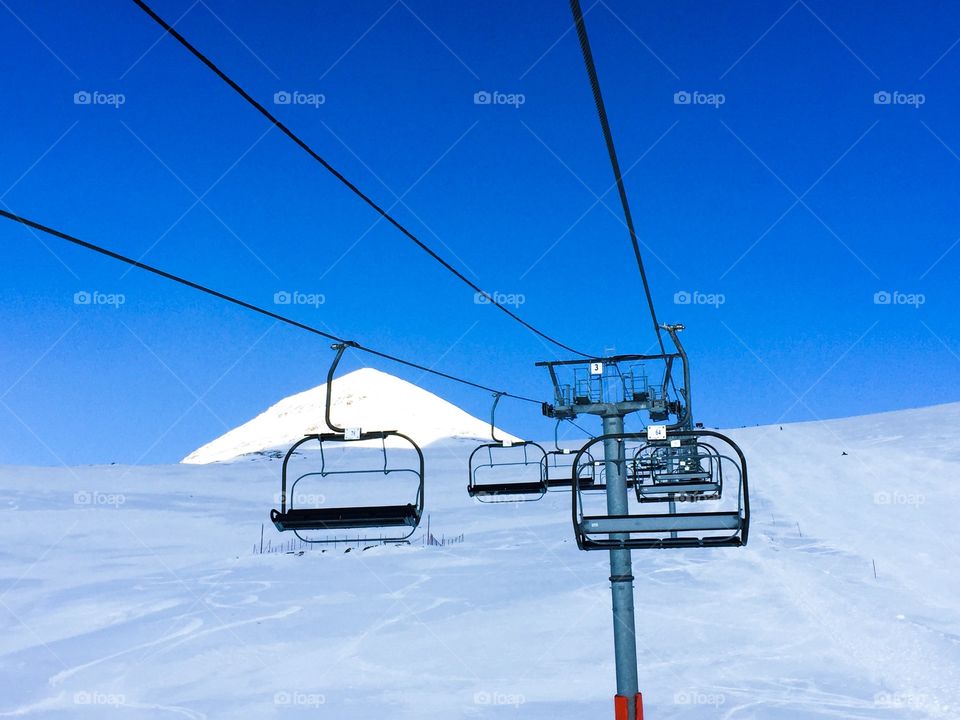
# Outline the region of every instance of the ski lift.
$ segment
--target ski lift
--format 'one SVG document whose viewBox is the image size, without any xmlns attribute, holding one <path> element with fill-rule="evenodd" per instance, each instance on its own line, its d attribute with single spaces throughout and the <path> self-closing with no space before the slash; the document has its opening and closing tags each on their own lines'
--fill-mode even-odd
<svg viewBox="0 0 960 720">
<path fill-rule="evenodd" d="M 637 497 L 640 502 L 659 502 L 660 512 L 612 514 L 595 503 L 585 509 L 581 483 L 573 473 L 572 512 L 577 544 L 582 550 L 742 546 L 747 543 L 750 515 L 746 460 L 741 450 L 730 438 L 711 430 L 666 431 L 664 439 L 649 440 L 647 433 L 604 434 L 585 444 L 574 460 L 575 466 L 588 461 L 591 447 L 598 443 L 616 441 L 620 448 L 620 461 L 607 463 L 607 473 L 618 472 L 629 476 L 630 466 L 636 464 Z M 736 500 L 726 497 L 723 510 L 699 511 L 700 499 L 719 502 L 724 476 L 737 484 Z M 674 486 L 647 493 L 638 489 L 670 484 L 688 484 L 684 491 Z M 662 451 L 665 446 L 675 451 L 685 446 L 689 452 L 684 456 Z M 680 462 L 694 463 L 681 471 Z M 703 485 L 703 489 L 693 490 L 693 485 Z"/>
<path fill-rule="evenodd" d="M 637 411 L 647 413 L 653 422 L 661 422 L 675 415 L 676 421 L 668 427 L 682 427 L 688 425 L 690 414 L 686 401 L 688 393 L 674 389 L 674 360 L 682 360 L 685 380 L 690 379 L 685 354 L 678 345 L 678 352 L 653 355 L 622 355 L 592 360 L 545 361 L 536 363 L 537 367 L 547 367 L 554 389 L 554 403 L 543 403 L 542 411 L 545 416 L 554 419 L 572 419 L 582 414 L 604 415 L 614 406 L 623 416 Z M 658 385 L 651 381 L 644 364 L 650 361 L 664 362 L 665 371 L 662 380 Z M 560 371 L 572 372 L 572 382 L 560 382 Z M 671 387 L 678 399 L 671 398 Z M 630 363 L 628 369 L 619 366 Z M 588 364 L 589 368 L 580 367 Z"/>
<path fill-rule="evenodd" d="M 637 449 L 634 454 L 632 467 L 636 497 L 639 502 L 686 502 L 721 499 L 723 484 L 723 460 L 715 446 L 692 436 L 679 436 L 667 441 L 651 441 Z"/>
<path fill-rule="evenodd" d="M 478 446 L 469 457 L 469 466 L 468 494 L 482 502 L 523 502 L 540 500 L 546 493 L 549 487 L 547 453 L 541 445 L 531 441 L 513 442 L 496 438 L 495 413 L 502 393 L 495 393 L 491 415 L 491 442 Z"/>
<path fill-rule="evenodd" d="M 559 427 L 561 422 L 558 418 L 555 427 L 555 436 L 554 449 L 547 451 L 544 457 L 544 468 L 543 473 L 547 480 L 548 490 L 563 490 L 571 488 L 573 484 L 572 474 L 574 470 L 573 460 L 578 452 L 574 449 L 564 448 L 559 447 Z M 604 490 L 605 486 L 597 483 L 597 475 L 602 472 L 602 463 L 596 461 L 588 452 L 588 456 L 577 470 L 580 474 L 580 485 L 586 490 Z"/>
<path fill-rule="evenodd" d="M 340 428 L 331 421 L 331 405 L 333 376 L 345 349 L 354 343 L 345 343 L 332 346 L 337 352 L 327 376 L 325 422 L 332 432 L 305 435 L 289 449 L 283 460 L 279 510 L 271 509 L 271 520 L 279 531 L 292 531 L 305 542 L 328 543 L 346 539 L 335 535 L 339 531 L 362 531 L 363 537 L 348 537 L 353 542 L 403 542 L 411 536 L 419 524 L 424 508 L 424 456 L 418 445 L 409 437 L 397 431 L 364 431 L 360 428 Z M 414 502 L 379 505 L 317 506 L 326 501 L 324 495 L 297 493 L 300 482 L 323 481 L 323 488 L 334 487 L 338 480 L 352 482 L 369 478 L 388 479 L 407 478 L 410 486 L 416 488 Z M 412 460 L 405 463 L 395 463 L 395 456 L 412 454 Z M 318 537 L 305 538 L 299 533 L 317 531 L 323 534 Z M 387 530 L 387 535 L 370 535 L 369 530 Z M 298 465 L 304 461 L 307 468 L 293 471 L 293 463 Z M 308 507 L 296 507 L 300 500 L 307 501 Z M 351 458 L 349 466 L 342 463 L 345 458 Z M 358 466 L 357 459 L 366 461 L 363 466 Z M 312 451 L 303 452 L 312 446 Z"/>
</svg>

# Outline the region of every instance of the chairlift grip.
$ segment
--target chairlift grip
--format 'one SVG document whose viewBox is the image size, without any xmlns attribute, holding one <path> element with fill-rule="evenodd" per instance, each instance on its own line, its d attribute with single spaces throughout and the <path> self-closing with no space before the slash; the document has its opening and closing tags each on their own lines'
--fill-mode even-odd
<svg viewBox="0 0 960 720">
<path fill-rule="evenodd" d="M 358 347 L 357 343 L 353 341 L 346 341 L 331 345 L 331 349 L 337 350 L 335 356 L 330 366 L 327 374 L 325 408 L 325 423 L 334 433 L 341 434 L 345 432 L 345 429 L 333 424 L 331 417 L 332 393 L 332 388 L 335 372 L 344 353 L 348 347 Z"/>
</svg>

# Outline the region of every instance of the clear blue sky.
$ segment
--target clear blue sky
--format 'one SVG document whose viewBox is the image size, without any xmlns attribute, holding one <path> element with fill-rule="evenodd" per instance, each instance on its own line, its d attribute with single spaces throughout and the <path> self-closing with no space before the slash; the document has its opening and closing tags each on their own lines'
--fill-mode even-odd
<svg viewBox="0 0 960 720">
<path fill-rule="evenodd" d="M 698 420 L 728 426 L 833 417 L 960 400 L 960 329 L 956 310 L 960 261 L 959 12 L 949 3 L 834 4 L 825 2 L 643 3 L 585 0 L 584 9 L 659 312 L 664 321 L 686 323 Z M 0 20 L 4 58 L 0 199 L 3 207 L 270 307 L 277 291 L 322 295 L 325 303 L 280 308 L 308 323 L 476 380 L 538 397 L 549 398 L 548 380 L 532 363 L 559 355 L 456 282 L 265 121 L 131 3 L 4 0 Z M 155 0 L 154 7 L 328 159 L 487 290 L 524 295 L 521 315 L 576 347 L 647 352 L 652 338 L 631 253 L 566 2 L 440 2 L 432 0 L 261 3 L 214 0 Z M 287 395 L 321 383 L 331 354 L 324 341 L 1 222 L 0 463 L 171 462 Z M 374 361 L 483 417 L 490 408 L 486 394 Z M 549 437 L 553 428 L 534 407 L 504 402 L 500 424 L 528 436 Z M 473 103 L 479 90 L 524 95 L 522 106 Z M 323 95 L 323 104 L 273 105 L 275 92 Z M 123 305 L 74 303 L 77 292 L 123 295 Z M 683 291 L 723 297 L 722 305 L 674 303 Z M 874 294 L 901 292 L 891 304 L 875 304 Z M 99 93 L 90 104 L 75 104 L 78 92 Z M 688 105 L 674 102 L 681 92 L 700 93 Z M 350 356 L 346 371 L 371 360 Z"/>
</svg>

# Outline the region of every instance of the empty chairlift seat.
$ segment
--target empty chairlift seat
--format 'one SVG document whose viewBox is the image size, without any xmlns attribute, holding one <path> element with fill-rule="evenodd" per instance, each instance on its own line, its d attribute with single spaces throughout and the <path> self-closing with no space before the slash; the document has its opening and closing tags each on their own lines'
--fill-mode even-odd
<svg viewBox="0 0 960 720">
<path fill-rule="evenodd" d="M 547 453 L 541 445 L 527 441 L 515 442 L 499 441 L 479 446 L 470 454 L 468 490 L 469 495 L 483 502 L 511 502 L 540 500 L 548 490 L 548 472 Z"/>
<path fill-rule="evenodd" d="M 393 430 L 355 433 L 326 433 L 306 436 L 291 447 L 283 460 L 280 508 L 270 511 L 271 520 L 279 531 L 292 531 L 308 542 L 325 543 L 339 540 L 389 542 L 402 542 L 411 536 L 419 524 L 424 508 L 424 459 L 421 449 L 408 437 Z M 391 498 L 408 492 L 412 502 L 368 505 L 335 504 L 332 500 L 337 493 L 349 492 L 351 484 L 370 493 L 385 493 L 388 489 Z M 372 483 L 376 479 L 390 481 L 390 488 Z M 396 455 L 408 455 L 406 462 L 396 463 Z M 300 483 L 309 484 L 309 490 L 301 489 Z M 299 533 L 310 532 L 309 538 Z"/>
<path fill-rule="evenodd" d="M 577 454 L 577 450 L 563 449 L 557 449 L 547 452 L 544 461 L 544 474 L 547 479 L 548 490 L 568 490 L 575 484 L 572 475 L 574 467 L 573 461 Z M 577 469 L 580 475 L 579 483 L 584 489 L 597 490 L 603 490 L 604 486 L 597 481 L 597 464 L 591 457 Z"/>
<path fill-rule="evenodd" d="M 639 447 L 634 453 L 632 467 L 636 482 L 634 488 L 638 502 L 696 501 L 701 500 L 720 499 L 722 495 L 724 464 L 724 459 L 714 445 L 691 435 L 681 435 L 666 441 L 651 441 Z"/>
<path fill-rule="evenodd" d="M 575 465 L 591 461 L 587 458 L 593 446 L 606 440 L 617 440 L 621 449 L 621 459 L 612 465 L 629 478 L 633 473 L 637 503 L 631 504 L 626 514 L 609 514 L 604 503 L 588 501 L 583 492 L 586 488 L 577 483 L 572 494 L 573 524 L 579 548 L 586 550 L 741 546 L 746 544 L 749 530 L 749 502 L 746 460 L 740 448 L 730 439 L 717 432 L 706 430 L 684 430 L 669 434 L 664 444 L 649 443 L 646 434 L 638 433 L 600 436 L 586 444 L 578 454 Z M 730 486 L 736 485 L 736 492 L 719 493 L 725 476 Z M 652 508 L 659 512 L 640 512 L 640 508 Z M 681 453 L 676 452 L 679 446 L 686 449 Z M 646 502 L 658 502 L 654 505 L 640 504 Z"/>
<path fill-rule="evenodd" d="M 558 419 L 555 426 L 554 439 L 554 449 L 547 451 L 543 459 L 543 466 L 542 474 L 546 479 L 548 490 L 559 491 L 569 490 L 574 484 L 572 476 L 575 467 L 573 462 L 577 454 L 577 449 L 561 448 L 559 444 L 559 431 L 563 421 Z M 580 486 L 596 490 L 602 490 L 603 486 L 597 480 L 598 465 L 588 453 L 588 461 L 583 462 L 578 469 L 580 476 Z"/>
<path fill-rule="evenodd" d="M 335 530 L 386 527 L 418 526 L 420 515 L 417 506 L 409 505 L 334 508 L 291 508 L 284 512 L 275 510 L 271 510 L 271 519 L 279 530 Z"/>
</svg>

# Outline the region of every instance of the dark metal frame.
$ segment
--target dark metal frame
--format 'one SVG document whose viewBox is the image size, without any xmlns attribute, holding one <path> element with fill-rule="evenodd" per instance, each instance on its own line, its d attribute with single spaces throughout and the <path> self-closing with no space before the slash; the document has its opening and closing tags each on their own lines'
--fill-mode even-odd
<svg viewBox="0 0 960 720">
<path fill-rule="evenodd" d="M 626 433 L 602 435 L 588 442 L 578 451 L 571 476 L 573 485 L 572 498 L 572 519 L 578 546 L 581 550 L 648 549 L 702 547 L 732 547 L 746 545 L 749 533 L 750 509 L 746 458 L 733 440 L 717 432 L 709 430 L 684 430 L 676 436 L 700 438 L 716 438 L 728 444 L 737 456 L 736 460 L 727 456 L 740 470 L 738 508 L 736 512 L 693 512 L 608 516 L 584 516 L 580 497 L 582 489 L 577 477 L 576 468 L 593 445 L 609 440 L 646 440 L 646 433 Z M 689 537 L 674 537 L 679 532 L 696 531 L 715 532 L 727 529 L 733 530 L 732 534 Z M 671 537 L 634 537 L 634 534 L 655 533 L 669 533 Z M 605 529 L 589 529 L 590 522 Z M 737 527 L 728 527 L 735 519 Z"/>
<path fill-rule="evenodd" d="M 468 494 L 482 502 L 490 503 L 503 502 L 527 502 L 540 500 L 547 492 L 549 485 L 548 471 L 545 463 L 547 455 L 546 451 L 540 444 L 530 441 L 522 441 L 514 443 L 499 442 L 483 444 L 474 449 L 469 458 L 468 464 L 469 470 Z M 537 466 L 540 471 L 540 482 L 519 482 L 481 483 L 477 482 L 477 472 L 483 468 L 506 468 L 519 466 L 526 467 Z M 523 460 L 514 462 L 495 462 L 493 458 L 494 449 L 516 449 L 523 448 Z M 484 463 L 477 462 L 476 455 L 482 451 L 487 451 L 488 462 Z M 531 458 L 528 449 L 532 448 L 538 452 L 539 457 Z M 490 500 L 491 497 L 500 499 Z"/>
<path fill-rule="evenodd" d="M 319 544 L 341 541 L 345 538 L 316 539 L 303 537 L 299 531 L 320 531 L 329 532 L 376 527 L 410 527 L 409 532 L 400 536 L 350 537 L 350 541 L 403 542 L 414 533 L 422 517 L 424 505 L 425 467 L 423 452 L 410 437 L 394 431 L 362 432 L 357 440 L 347 440 L 342 433 L 325 433 L 305 436 L 291 447 L 283 461 L 280 511 L 271 510 L 271 519 L 280 531 L 291 530 L 304 541 Z M 355 506 L 335 508 L 316 508 L 302 509 L 293 507 L 297 483 L 308 477 L 327 477 L 353 475 L 367 475 L 372 473 L 413 475 L 417 478 L 418 486 L 415 503 L 397 506 Z M 380 469 L 340 470 L 327 470 L 324 444 L 361 442 L 380 439 L 384 466 Z M 321 469 L 300 474 L 292 483 L 288 483 L 288 464 L 300 446 L 311 441 L 320 442 Z M 386 446 L 387 438 L 399 438 L 407 442 L 417 455 L 417 467 L 389 468 Z"/>
<path fill-rule="evenodd" d="M 618 368 L 620 363 L 633 362 L 662 361 L 665 368 L 660 390 L 660 398 L 639 397 L 633 392 L 629 392 L 624 382 L 624 402 L 615 403 L 618 412 L 624 415 L 638 411 L 648 411 L 655 422 L 667 420 L 671 414 L 676 415 L 676 422 L 667 425 L 667 429 L 681 429 L 691 425 L 692 412 L 690 386 L 690 370 L 688 356 L 678 336 L 679 331 L 684 329 L 682 325 L 663 325 L 676 348 L 676 352 L 645 355 L 633 354 L 559 361 L 542 361 L 534 364 L 538 367 L 547 367 L 554 390 L 554 404 L 543 403 L 542 413 L 549 418 L 571 419 L 580 414 L 604 415 L 608 403 L 600 402 L 578 403 L 575 398 L 566 397 L 556 371 L 559 367 L 581 366 L 595 362 Z M 683 390 L 677 392 L 679 399 L 670 402 L 669 388 L 674 385 L 673 378 L 674 361 L 680 360 L 683 378 Z"/>
<path fill-rule="evenodd" d="M 723 459 L 734 461 L 728 456 L 724 456 L 711 444 L 695 438 L 689 438 L 693 442 L 681 447 L 689 448 L 693 446 L 698 452 L 684 459 L 695 459 L 698 463 L 704 460 L 708 460 L 708 470 L 704 471 L 708 478 L 695 480 L 675 479 L 657 480 L 658 473 L 654 467 L 643 468 L 643 472 L 649 474 L 650 482 L 645 484 L 645 478 L 640 476 L 642 463 L 655 458 L 656 451 L 663 449 L 668 457 L 673 449 L 669 442 L 661 441 L 652 441 L 638 448 L 634 453 L 630 467 L 633 471 L 632 478 L 635 482 L 634 487 L 637 500 L 642 503 L 682 501 L 718 500 L 722 498 L 723 482 Z M 640 456 L 648 449 L 652 451 L 646 458 Z M 667 457 L 663 461 L 669 462 L 671 458 Z"/>
<path fill-rule="evenodd" d="M 573 459 L 576 455 L 576 450 L 561 449 L 547 451 L 543 460 L 544 468 L 544 474 L 547 478 L 548 491 L 558 491 L 569 490 L 572 486 L 572 481 L 566 472 L 567 468 L 549 464 L 551 458 L 566 457 Z M 582 466 L 585 468 L 589 467 L 591 471 L 581 473 L 581 477 L 586 489 L 593 491 L 605 490 L 605 485 L 596 482 L 596 467 L 597 461 L 590 455 L 587 463 Z M 570 470 L 572 471 L 572 464 Z"/>
<path fill-rule="evenodd" d="M 564 491 L 572 488 L 572 482 L 568 474 L 562 473 L 559 465 L 550 465 L 551 458 L 566 457 L 574 458 L 577 450 L 559 447 L 559 427 L 562 421 L 558 419 L 555 426 L 554 441 L 554 449 L 547 451 L 543 460 L 544 467 L 543 474 L 547 479 L 548 490 Z M 605 490 L 605 485 L 596 484 L 596 460 L 590 454 L 590 462 L 583 468 L 590 467 L 590 472 L 586 476 L 591 490 Z"/>
<path fill-rule="evenodd" d="M 327 374 L 325 413 L 325 422 L 333 432 L 307 435 L 294 444 L 285 455 L 282 467 L 280 510 L 272 509 L 270 514 L 271 520 L 280 532 L 291 530 L 305 542 L 322 544 L 343 541 L 344 537 L 319 539 L 302 537 L 300 531 L 320 531 L 329 532 L 375 528 L 410 527 L 405 535 L 369 537 L 349 537 L 349 541 L 390 543 L 406 541 L 414 533 L 420 522 L 424 510 L 425 464 L 422 449 L 408 436 L 394 430 L 376 431 L 358 431 L 349 437 L 347 429 L 335 425 L 331 418 L 332 388 L 335 371 L 346 349 L 355 343 L 343 343 L 332 346 L 337 352 Z M 296 485 L 306 477 L 326 477 L 342 475 L 372 474 L 409 474 L 417 477 L 418 487 L 414 503 L 388 506 L 347 506 L 336 508 L 293 508 L 293 501 Z M 345 444 L 379 439 L 384 467 L 374 470 L 326 470 L 325 444 Z M 288 465 L 298 448 L 310 441 L 320 442 L 320 470 L 303 473 L 291 483 L 288 496 Z M 409 444 L 417 456 L 416 467 L 390 468 L 385 441 L 390 438 L 398 438 Z"/>
<path fill-rule="evenodd" d="M 546 493 L 549 485 L 546 457 L 548 452 L 540 445 L 530 441 L 510 442 L 497 438 L 495 420 L 496 410 L 503 393 L 494 393 L 490 419 L 490 435 L 493 442 L 483 444 L 474 449 L 468 460 L 468 494 L 485 503 L 512 502 L 527 502 L 541 500 Z M 536 483 L 522 482 L 478 483 L 476 478 L 478 471 L 484 468 L 509 467 L 528 467 L 538 465 L 540 472 L 540 481 Z M 495 449 L 523 448 L 523 460 L 518 462 L 493 462 L 493 451 Z M 478 453 L 487 450 L 488 463 L 480 463 L 475 460 Z M 535 460 L 530 460 L 528 448 L 534 448 L 539 451 L 540 457 Z"/>
</svg>

